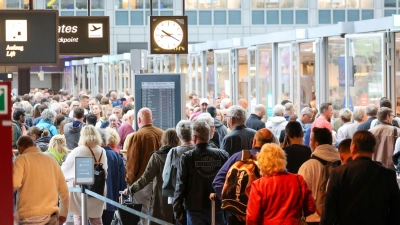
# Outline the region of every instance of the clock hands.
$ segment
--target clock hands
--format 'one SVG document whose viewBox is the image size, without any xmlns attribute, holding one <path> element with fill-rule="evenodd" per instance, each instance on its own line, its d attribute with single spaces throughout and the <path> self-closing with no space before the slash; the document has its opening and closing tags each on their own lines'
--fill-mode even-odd
<svg viewBox="0 0 400 225">
<path fill-rule="evenodd" d="M 172 34 L 165 32 L 167 31 L 162 30 L 162 32 L 166 34 L 167 36 L 172 38 L 178 41 L 180 41 L 178 39 L 172 36 Z"/>
</svg>

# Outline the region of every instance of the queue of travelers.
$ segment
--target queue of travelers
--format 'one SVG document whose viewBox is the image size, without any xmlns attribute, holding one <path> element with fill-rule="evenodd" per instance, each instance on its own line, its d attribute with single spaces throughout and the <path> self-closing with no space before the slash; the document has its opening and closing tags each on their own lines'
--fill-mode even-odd
<svg viewBox="0 0 400 225">
<path fill-rule="evenodd" d="M 12 108 L 13 146 L 18 155 L 13 164 L 13 185 L 16 192 L 16 224 L 62 224 L 66 221 L 68 212 L 73 214 L 73 224 L 78 225 L 82 224 L 80 193 L 68 192 L 68 187 L 81 187 L 75 183 L 75 157 L 92 157 L 101 163 L 106 179 L 102 195 L 118 203 L 121 192 L 132 197 L 134 203 L 143 205 L 140 212 L 172 224 L 211 224 L 214 215 L 216 225 L 257 224 L 333 224 L 400 224 L 400 193 L 395 170 L 400 167 L 399 119 L 394 116 L 390 100 L 382 97 L 379 107 L 373 104 L 353 109 L 334 109 L 330 102 L 321 103 L 317 111 L 315 103 L 302 108 L 298 116 L 294 111 L 296 103 L 286 100 L 271 109 L 272 115 L 266 119 L 267 109 L 261 103 L 249 109 L 246 99 L 238 99 L 238 105 L 233 105 L 231 98 L 222 95 L 214 101 L 191 94 L 186 105 L 186 115 L 177 125 L 164 131 L 153 124 L 154 119 L 151 108 L 142 107 L 135 116 L 133 95 L 111 91 L 104 96 L 81 93 L 77 98 L 64 91 L 55 96 L 49 91 L 32 90 L 30 94 L 14 96 Z M 89 197 L 87 205 L 90 225 L 112 224 L 115 218 L 116 207 L 94 197 Z M 155 224 L 145 218 L 141 218 L 140 225 Z M 215 208 L 211 208 L 211 202 L 215 202 Z M 229 198 L 231 193 L 238 197 Z"/>
</svg>

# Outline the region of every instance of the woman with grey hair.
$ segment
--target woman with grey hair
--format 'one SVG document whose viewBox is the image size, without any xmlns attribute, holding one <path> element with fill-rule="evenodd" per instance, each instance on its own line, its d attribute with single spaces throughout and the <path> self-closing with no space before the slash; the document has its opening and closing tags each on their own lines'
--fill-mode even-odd
<svg viewBox="0 0 400 225">
<path fill-rule="evenodd" d="M 219 140 L 219 136 L 217 132 L 215 132 L 214 117 L 213 119 L 209 113 L 202 113 L 197 117 L 196 121 L 201 121 L 207 123 L 210 127 L 210 137 L 209 144 L 214 148 L 219 148 L 220 145 Z"/>
<path fill-rule="evenodd" d="M 56 126 L 54 125 L 54 121 L 56 116 L 56 112 L 54 110 L 50 109 L 45 109 L 41 114 L 41 119 L 37 125 L 36 126 L 41 130 L 48 130 L 51 138 L 53 136 L 58 134 L 58 132 Z"/>
</svg>

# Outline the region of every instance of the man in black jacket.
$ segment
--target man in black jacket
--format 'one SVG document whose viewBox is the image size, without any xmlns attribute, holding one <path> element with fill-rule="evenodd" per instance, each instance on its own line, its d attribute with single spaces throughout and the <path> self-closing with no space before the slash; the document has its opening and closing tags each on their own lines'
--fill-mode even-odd
<svg viewBox="0 0 400 225">
<path fill-rule="evenodd" d="M 216 107 L 214 106 L 208 106 L 206 110 L 214 119 L 215 132 L 217 135 L 214 134 L 214 135 L 211 140 L 215 143 L 216 143 L 219 148 L 220 144 L 225 136 L 227 135 L 227 128 L 220 120 L 216 119 L 217 111 Z"/>
<path fill-rule="evenodd" d="M 399 224 L 400 220 L 400 193 L 396 178 L 395 172 L 380 165 L 372 160 L 372 156 L 376 144 L 376 140 L 373 134 L 368 131 L 361 130 L 356 132 L 353 137 L 350 149 L 353 159 L 353 161 L 332 170 L 329 180 L 324 207 L 320 224 L 322 225 L 341 224 L 372 224 L 377 225 L 382 224 Z"/>
<path fill-rule="evenodd" d="M 219 170 L 229 157 L 225 151 L 211 147 L 208 143 L 209 140 L 210 126 L 203 121 L 195 121 L 192 125 L 192 137 L 193 141 L 196 145 L 195 149 L 182 154 L 177 169 L 177 179 L 173 205 L 175 218 L 180 221 L 183 217 L 184 210 L 187 210 L 187 216 L 188 224 L 199 224 L 197 223 L 211 224 L 211 211 L 209 195 L 214 192 L 212 185 L 213 180 Z M 224 218 L 222 209 L 220 208 L 221 204 L 217 199 L 215 212 L 216 220 L 216 224 L 220 225 L 224 224 Z"/>
<path fill-rule="evenodd" d="M 260 104 L 256 105 L 256 106 L 254 111 L 247 120 L 245 124 L 248 127 L 257 131 L 263 128 L 265 128 L 265 123 L 260 120 L 265 116 L 266 112 L 266 109 L 264 105 Z"/>
<path fill-rule="evenodd" d="M 362 123 L 358 126 L 357 130 L 369 130 L 371 127 L 371 122 L 376 119 L 377 119 L 378 108 L 379 107 L 374 104 L 371 104 L 366 107 L 366 113 L 368 117 L 367 121 L 366 121 Z"/>
</svg>

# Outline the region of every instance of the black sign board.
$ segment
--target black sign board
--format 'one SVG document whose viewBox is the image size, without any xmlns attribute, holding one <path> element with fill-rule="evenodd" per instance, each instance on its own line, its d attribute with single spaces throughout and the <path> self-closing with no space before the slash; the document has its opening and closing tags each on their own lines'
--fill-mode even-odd
<svg viewBox="0 0 400 225">
<path fill-rule="evenodd" d="M 58 11 L 52 10 L 0 10 L 0 65 L 27 66 L 34 66 L 38 65 L 43 66 L 57 66 L 59 61 L 58 53 L 59 53 L 58 45 L 57 41 L 58 37 L 57 29 L 58 25 Z"/>
<path fill-rule="evenodd" d="M 90 55 L 109 54 L 110 50 L 109 37 L 110 37 L 109 30 L 109 16 L 95 16 L 91 17 L 85 16 L 74 16 L 72 17 L 59 17 L 58 33 L 59 35 L 58 41 L 60 45 L 60 54 L 65 55 Z"/>
</svg>

